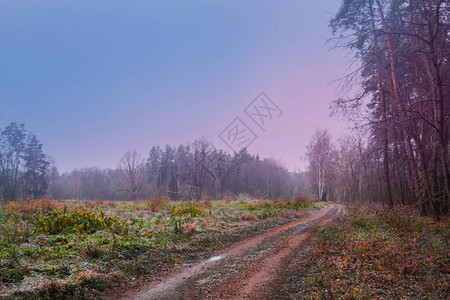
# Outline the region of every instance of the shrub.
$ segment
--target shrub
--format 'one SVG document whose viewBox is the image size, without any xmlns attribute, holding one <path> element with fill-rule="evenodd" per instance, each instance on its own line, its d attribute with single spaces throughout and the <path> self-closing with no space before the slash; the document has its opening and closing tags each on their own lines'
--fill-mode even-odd
<svg viewBox="0 0 450 300">
<path fill-rule="evenodd" d="M 195 233 L 197 230 L 197 224 L 195 223 L 184 223 L 181 227 L 183 233 L 190 235 Z"/>
<path fill-rule="evenodd" d="M 192 217 L 198 216 L 202 216 L 205 214 L 205 210 L 203 207 L 199 207 L 188 201 L 189 202 L 184 202 L 177 204 L 172 204 L 169 208 L 169 213 L 172 217 L 174 216 L 178 216 L 189 215 Z"/>
<path fill-rule="evenodd" d="M 12 223 L 0 224 L 0 239 L 7 243 L 20 243 L 28 241 L 28 239 L 33 230 L 34 226 L 32 223 L 25 221 L 18 223 L 14 224 Z"/>
<path fill-rule="evenodd" d="M 153 212 L 156 212 L 161 210 L 166 204 L 170 202 L 170 200 L 164 197 L 153 197 L 145 201 L 145 206 Z"/>
<path fill-rule="evenodd" d="M 294 202 L 310 202 L 307 196 L 302 193 L 301 193 L 294 198 Z"/>
<path fill-rule="evenodd" d="M 178 234 L 181 233 L 182 233 L 182 224 L 183 222 L 180 216 L 176 217 L 174 217 L 171 219 L 171 223 L 173 228 L 174 233 Z"/>
<path fill-rule="evenodd" d="M 424 224 L 418 217 L 411 213 L 407 213 L 407 212 L 397 208 L 389 211 L 384 211 L 380 213 L 380 220 L 382 224 L 385 228 L 389 230 L 393 230 L 399 232 L 403 234 L 410 234 L 419 231 L 423 228 Z"/>
<path fill-rule="evenodd" d="M 208 196 L 205 196 L 203 197 L 202 206 L 208 209 L 211 209 L 212 205 L 212 198 Z"/>
<path fill-rule="evenodd" d="M 233 196 L 230 192 L 226 192 L 223 196 L 223 199 L 226 204 L 228 204 L 232 201 L 234 200 L 233 197 Z"/>
<path fill-rule="evenodd" d="M 90 200 L 84 201 L 83 206 L 84 204 L 85 209 L 95 209 L 97 207 L 103 208 L 105 205 L 105 200 L 101 199 L 98 199 L 94 200 Z"/>
<path fill-rule="evenodd" d="M 252 197 L 247 193 L 240 193 L 237 197 L 237 201 L 242 202 L 240 201 L 247 202 L 252 201 Z"/>
<path fill-rule="evenodd" d="M 55 234 L 64 232 L 65 233 L 70 233 L 81 234 L 85 233 L 90 234 L 100 230 L 110 230 L 116 233 L 121 233 L 126 229 L 126 225 L 123 221 L 112 216 L 106 216 L 103 211 L 99 213 L 83 210 L 73 210 L 66 212 L 63 210 L 59 210 L 48 213 L 45 217 L 41 215 L 38 220 L 34 231 L 38 233 Z"/>
<path fill-rule="evenodd" d="M 294 210 L 302 210 L 304 209 L 313 207 L 312 203 L 309 200 L 304 194 L 301 193 L 295 197 L 292 201 L 289 201 L 285 203 L 285 208 L 291 209 Z"/>
<path fill-rule="evenodd" d="M 311 204 L 307 202 L 301 202 L 291 201 L 286 204 L 286 208 L 294 210 L 301 210 L 306 208 L 311 207 Z"/>
</svg>

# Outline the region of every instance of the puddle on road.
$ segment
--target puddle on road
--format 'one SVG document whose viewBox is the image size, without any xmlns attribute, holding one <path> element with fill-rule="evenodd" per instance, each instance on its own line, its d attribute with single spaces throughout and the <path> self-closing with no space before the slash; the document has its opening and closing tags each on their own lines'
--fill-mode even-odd
<svg viewBox="0 0 450 300">
<path fill-rule="evenodd" d="M 208 259 L 208 261 L 217 261 L 222 259 L 226 256 L 224 255 L 218 255 L 220 256 L 215 256 Z"/>
</svg>

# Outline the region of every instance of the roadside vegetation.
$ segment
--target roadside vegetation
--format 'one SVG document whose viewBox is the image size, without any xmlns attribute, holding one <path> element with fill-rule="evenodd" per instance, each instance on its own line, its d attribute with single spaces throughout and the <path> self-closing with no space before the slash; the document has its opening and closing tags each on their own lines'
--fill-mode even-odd
<svg viewBox="0 0 450 300">
<path fill-rule="evenodd" d="M 351 208 L 347 214 L 328 228 L 322 230 L 314 237 L 311 250 L 304 253 L 303 257 L 296 262 L 294 274 L 287 285 L 288 292 L 295 298 L 304 299 L 447 299 L 449 294 L 450 270 L 448 241 L 450 229 L 450 221 L 447 219 L 436 222 L 429 218 L 418 217 L 414 214 L 400 209 L 379 212 L 360 208 Z"/>
<path fill-rule="evenodd" d="M 1 287 L 0 298 L 94 298 L 100 292 L 115 285 L 129 283 L 167 270 L 177 265 L 188 262 L 203 256 L 230 243 L 303 216 L 306 211 L 322 207 L 324 203 L 311 203 L 303 196 L 299 196 L 292 200 L 282 199 L 269 201 L 252 199 L 242 194 L 235 201 L 212 201 L 208 199 L 197 202 L 172 202 L 165 198 L 154 198 L 144 201 L 129 202 L 89 201 L 54 201 L 46 199 L 11 202 L 2 202 L 0 209 L 0 269 Z"/>
</svg>

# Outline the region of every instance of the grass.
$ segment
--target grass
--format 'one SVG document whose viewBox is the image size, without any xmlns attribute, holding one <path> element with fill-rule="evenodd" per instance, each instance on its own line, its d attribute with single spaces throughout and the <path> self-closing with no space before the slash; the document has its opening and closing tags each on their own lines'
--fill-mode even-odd
<svg viewBox="0 0 450 300">
<path fill-rule="evenodd" d="M 163 198 L 154 198 L 146 201 L 134 202 L 84 201 L 67 201 L 57 202 L 46 199 L 32 201 L 2 202 L 0 208 L 0 276 L 1 282 L 0 297 L 5 299 L 30 298 L 74 299 L 83 298 L 96 298 L 97 294 L 115 285 L 129 283 L 137 279 L 156 274 L 169 269 L 179 264 L 192 261 L 232 242 L 302 216 L 304 210 L 316 209 L 322 207 L 324 203 L 311 203 L 302 198 L 294 200 L 276 200 L 272 201 L 252 200 L 229 202 L 208 200 L 196 203 L 186 202 L 172 202 Z"/>
<path fill-rule="evenodd" d="M 362 209 L 352 208 L 349 213 L 331 227 L 320 231 L 314 239 L 312 248 L 294 265 L 295 272 L 285 288 L 293 298 L 310 299 L 443 299 L 448 298 L 450 277 L 448 242 L 450 223 L 448 219 L 437 223 L 430 219 L 418 217 L 413 214 L 400 210 L 377 213 Z"/>
</svg>

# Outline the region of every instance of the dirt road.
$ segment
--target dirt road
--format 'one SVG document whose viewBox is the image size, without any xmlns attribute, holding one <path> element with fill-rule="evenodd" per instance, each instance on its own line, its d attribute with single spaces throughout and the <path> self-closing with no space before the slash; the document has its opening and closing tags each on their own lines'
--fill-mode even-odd
<svg viewBox="0 0 450 300">
<path fill-rule="evenodd" d="M 289 274 L 289 266 L 292 258 L 297 256 L 307 244 L 308 239 L 319 229 L 331 222 L 338 216 L 343 213 L 343 206 L 336 204 L 331 204 L 307 218 L 273 229 L 253 238 L 233 245 L 207 260 L 181 268 L 168 277 L 157 280 L 139 292 L 129 292 L 122 299 L 281 299 L 289 297 L 283 291 L 281 284 Z"/>
</svg>

